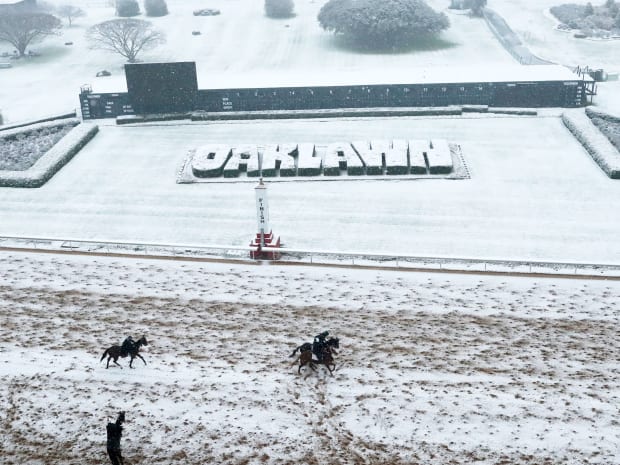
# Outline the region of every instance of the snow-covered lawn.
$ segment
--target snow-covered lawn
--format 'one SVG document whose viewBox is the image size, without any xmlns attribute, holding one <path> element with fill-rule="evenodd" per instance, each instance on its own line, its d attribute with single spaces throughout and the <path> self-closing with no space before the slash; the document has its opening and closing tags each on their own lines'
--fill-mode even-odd
<svg viewBox="0 0 620 465">
<path fill-rule="evenodd" d="M 618 421 L 620 337 L 616 307 L 620 282 L 424 274 L 316 268 L 251 266 L 38 255 L 0 252 L 0 315 L 0 412 L 4 422 L 0 443 L 3 464 L 105 464 L 105 425 L 120 409 L 128 412 L 122 444 L 128 463 L 202 465 L 206 463 L 251 464 L 464 464 L 556 465 L 611 464 L 620 461 L 620 425 Z M 323 368 L 298 374 L 290 354 L 294 348 L 325 329 L 342 340 L 333 378 Z M 148 366 L 137 360 L 134 368 L 106 368 L 99 360 L 105 348 L 129 335 L 146 335 L 149 345 L 142 350 Z"/>
<path fill-rule="evenodd" d="M 547 11 L 550 7 L 564 3 L 574 3 L 587 4 L 588 0 L 565 1 L 561 0 L 523 0 L 519 1 L 509 0 L 495 0 L 487 6 L 501 14 L 514 31 L 533 53 L 544 59 L 568 66 L 587 65 L 594 69 L 599 68 L 620 71 L 620 55 L 616 52 L 620 45 L 620 41 L 616 40 L 606 41 L 573 38 L 572 33 L 559 31 L 554 28 L 558 21 Z M 599 1 L 592 4 L 601 4 L 605 1 Z"/>
<path fill-rule="evenodd" d="M 372 139 L 422 139 L 445 138 L 460 145 L 472 178 L 467 180 L 351 181 L 273 183 L 269 185 L 271 225 L 287 247 L 294 248 L 476 257 L 620 263 L 620 244 L 617 240 L 620 220 L 614 213 L 620 193 L 620 183 L 607 177 L 563 125 L 559 117 L 505 117 L 473 116 L 450 118 L 415 118 L 296 120 L 123 126 L 101 125 L 99 134 L 68 164 L 44 186 L 38 190 L 0 189 L 0 235 L 36 236 L 166 243 L 248 245 L 256 230 L 253 184 L 248 182 L 217 184 L 175 184 L 176 176 L 188 149 L 208 143 L 265 144 L 293 141 L 315 143 Z"/>
<path fill-rule="evenodd" d="M 594 69 L 602 68 L 611 73 L 620 73 L 620 67 L 620 40 L 613 40 L 605 41 L 573 38 L 572 33 L 559 31 L 554 29 L 557 20 L 547 11 L 550 7 L 564 3 L 574 3 L 587 4 L 588 0 L 565 1 L 561 0 L 493 0 L 488 6 L 503 16 L 514 31 L 531 51 L 541 58 L 570 67 L 581 66 L 588 66 Z M 595 106 L 620 116 L 620 81 L 609 81 L 598 84 L 598 95 L 594 100 Z M 601 2 L 591 2 L 597 4 L 605 3 Z"/>
</svg>

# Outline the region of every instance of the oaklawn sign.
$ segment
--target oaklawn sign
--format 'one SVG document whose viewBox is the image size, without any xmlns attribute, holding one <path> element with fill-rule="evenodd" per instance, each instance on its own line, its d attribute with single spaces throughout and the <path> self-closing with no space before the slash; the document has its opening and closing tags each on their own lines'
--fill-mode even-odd
<svg viewBox="0 0 620 465">
<path fill-rule="evenodd" d="M 436 176 L 458 178 L 468 177 L 461 157 L 460 146 L 442 139 L 423 140 L 417 139 L 396 139 L 344 142 L 337 142 L 321 145 L 310 143 L 290 143 L 259 145 L 253 144 L 232 145 L 219 143 L 210 143 L 190 150 L 179 176 L 178 182 L 201 182 L 223 178 L 230 180 L 242 178 L 294 178 L 335 179 L 346 177 L 361 177 L 374 176 L 378 177 L 403 176 L 429 177 Z"/>
</svg>

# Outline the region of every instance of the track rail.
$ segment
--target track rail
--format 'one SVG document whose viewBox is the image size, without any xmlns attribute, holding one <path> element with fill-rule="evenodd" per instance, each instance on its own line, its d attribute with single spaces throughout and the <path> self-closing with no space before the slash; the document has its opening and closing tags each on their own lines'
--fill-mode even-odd
<svg viewBox="0 0 620 465">
<path fill-rule="evenodd" d="M 277 249 L 263 247 L 264 251 L 277 251 L 282 257 L 276 261 L 250 259 L 249 252 L 256 249 L 249 247 L 218 245 L 173 244 L 116 242 L 91 241 L 75 239 L 5 236 L 0 238 L 0 252 L 17 252 L 133 258 L 254 265 L 269 264 L 283 266 L 312 266 L 413 272 L 519 276 L 526 277 L 611 280 L 620 281 L 620 265 L 615 264 L 518 260 L 504 260 L 477 258 L 438 256 L 423 256 L 381 253 L 325 251 L 283 248 Z"/>
</svg>

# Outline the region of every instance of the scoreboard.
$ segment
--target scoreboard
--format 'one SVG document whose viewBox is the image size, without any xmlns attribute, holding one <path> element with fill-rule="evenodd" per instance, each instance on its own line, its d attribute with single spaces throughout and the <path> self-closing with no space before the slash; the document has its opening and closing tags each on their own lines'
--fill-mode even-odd
<svg viewBox="0 0 620 465">
<path fill-rule="evenodd" d="M 160 113 L 180 113 L 196 110 L 196 100 L 198 88 L 195 62 L 173 62 L 171 63 L 153 63 L 125 64 L 125 72 L 128 92 L 134 111 L 139 114 Z"/>
</svg>

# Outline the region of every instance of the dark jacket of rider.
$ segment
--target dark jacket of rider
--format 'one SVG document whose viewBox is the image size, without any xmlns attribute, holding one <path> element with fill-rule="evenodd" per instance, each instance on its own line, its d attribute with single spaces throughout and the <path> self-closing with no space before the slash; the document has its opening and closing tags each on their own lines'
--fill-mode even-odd
<svg viewBox="0 0 620 465">
<path fill-rule="evenodd" d="M 320 362 L 322 360 L 324 351 L 327 345 L 326 338 L 329 334 L 327 330 L 314 337 L 313 345 L 312 350 L 317 357 Z"/>
<path fill-rule="evenodd" d="M 128 355 L 131 351 L 135 345 L 135 343 L 132 337 L 128 336 L 123 342 L 121 346 L 121 356 L 124 357 Z"/>
</svg>

